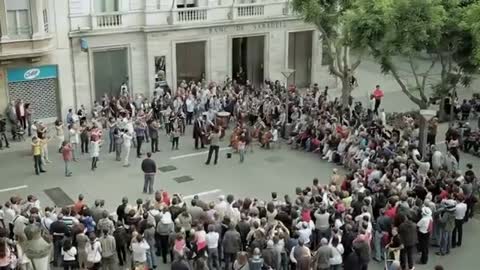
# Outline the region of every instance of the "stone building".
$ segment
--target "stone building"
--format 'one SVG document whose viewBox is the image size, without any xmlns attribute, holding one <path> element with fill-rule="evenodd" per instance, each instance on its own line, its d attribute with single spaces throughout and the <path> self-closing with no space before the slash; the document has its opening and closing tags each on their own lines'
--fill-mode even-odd
<svg viewBox="0 0 480 270">
<path fill-rule="evenodd" d="M 117 95 L 123 82 L 127 84 L 132 93 L 152 94 L 156 86 L 168 84 L 172 88 L 182 80 L 224 81 L 227 77 L 231 78 L 242 77 L 259 86 L 265 79 L 285 81 L 284 70 L 295 70 L 288 83 L 304 86 L 317 82 L 322 86 L 334 83 L 322 61 L 322 43 L 321 36 L 314 26 L 305 23 L 291 11 L 289 0 L 37 0 L 0 0 L 0 13 L 8 16 L 0 16 L 1 35 L 0 44 L 0 109 L 4 109 L 10 99 L 23 98 L 30 102 L 30 98 L 46 99 L 42 104 L 49 104 L 47 112 L 38 113 L 37 118 L 48 118 L 65 113 L 68 108 L 78 108 L 82 103 L 88 107 L 105 94 Z"/>
</svg>

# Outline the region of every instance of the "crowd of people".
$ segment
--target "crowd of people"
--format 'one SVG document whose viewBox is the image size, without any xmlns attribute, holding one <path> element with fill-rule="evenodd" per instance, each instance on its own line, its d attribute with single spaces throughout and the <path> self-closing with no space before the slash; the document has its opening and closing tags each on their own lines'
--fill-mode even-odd
<svg viewBox="0 0 480 270">
<path fill-rule="evenodd" d="M 70 162 L 78 159 L 80 152 L 92 155 L 91 169 L 96 170 L 102 140 L 109 143 L 109 150 L 125 166 L 129 166 L 129 148 L 136 147 L 138 158 L 142 155 L 142 143 L 151 141 L 151 153 L 157 152 L 161 128 L 167 134 L 175 151 L 188 125 L 192 125 L 195 149 L 210 144 L 208 165 L 213 152 L 217 164 L 219 139 L 225 135 L 225 121 L 236 123 L 229 139 L 231 146 L 240 153 L 241 161 L 245 158 L 245 150 L 257 143 L 266 149 L 275 144 L 281 134 L 293 148 L 309 152 L 342 167 L 333 171 L 330 179 L 314 179 L 308 187 L 296 187 L 294 196 L 286 195 L 282 197 L 273 191 L 270 198 L 238 198 L 233 194 L 219 196 L 217 201 L 209 202 L 197 196 L 188 201 L 179 194 L 157 191 L 151 201 L 137 200 L 133 205 L 124 197 L 113 216 L 106 210 L 104 201 L 96 199 L 92 205 L 80 194 L 74 206 L 59 209 L 41 206 L 35 195 L 24 199 L 14 196 L 1 208 L 0 269 L 12 266 L 35 267 L 39 252 L 31 252 L 32 239 L 45 242 L 45 246 L 53 246 L 52 262 L 54 266 L 63 265 L 64 269 L 116 269 L 118 265 L 141 269 L 154 269 L 161 263 L 170 263 L 172 270 L 195 270 L 326 269 L 367 270 L 372 260 L 386 262 L 389 270 L 414 269 L 417 263 L 426 264 L 433 245 L 439 256 L 447 256 L 451 250 L 462 245 L 464 224 L 473 216 L 478 185 L 473 166 L 469 163 L 465 172 L 459 170 L 459 136 L 447 134 L 447 150 L 444 154 L 435 144 L 435 132 L 431 130 L 428 151 L 420 151 L 418 126 L 412 118 L 405 118 L 407 129 L 398 130 L 387 127 L 381 104 L 383 92 L 378 85 L 372 93 L 372 107 L 368 108 L 357 102 L 346 106 L 328 98 L 328 88 L 321 92 L 317 84 L 304 91 L 291 87 L 286 89 L 278 82 L 266 82 L 262 89 L 254 88 L 247 80 L 244 86 L 228 79 L 223 85 L 181 82 L 175 93 L 159 87 L 149 100 L 141 95 L 131 97 L 124 87 L 118 97 L 105 97 L 89 112 L 82 106 L 77 112 L 69 111 L 65 128 L 59 119 L 55 124 L 55 137 L 65 162 L 65 176 L 71 176 Z M 32 146 L 36 173 L 44 172 L 44 165 L 49 162 L 47 128 L 36 122 Z M 40 240 L 32 236 L 32 230 L 40 235 Z M 218 112 L 228 112 L 218 117 Z"/>
</svg>

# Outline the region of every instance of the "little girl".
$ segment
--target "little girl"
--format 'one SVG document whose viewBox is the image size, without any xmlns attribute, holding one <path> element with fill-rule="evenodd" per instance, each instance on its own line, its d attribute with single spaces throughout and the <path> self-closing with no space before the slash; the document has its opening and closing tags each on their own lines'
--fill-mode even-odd
<svg viewBox="0 0 480 270">
<path fill-rule="evenodd" d="M 243 163 L 245 154 L 246 142 L 245 136 L 241 136 L 237 146 L 238 146 L 238 150 L 240 157 L 240 163 Z"/>
<path fill-rule="evenodd" d="M 180 256 L 183 256 L 186 248 L 186 244 L 183 233 L 177 233 L 173 248 L 176 253 Z"/>
</svg>

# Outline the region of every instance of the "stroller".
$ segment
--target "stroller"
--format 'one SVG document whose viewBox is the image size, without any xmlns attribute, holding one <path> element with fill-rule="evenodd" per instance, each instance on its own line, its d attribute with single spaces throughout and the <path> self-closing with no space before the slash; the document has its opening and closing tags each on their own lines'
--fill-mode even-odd
<svg viewBox="0 0 480 270">
<path fill-rule="evenodd" d="M 21 141 L 25 141 L 24 135 L 25 137 L 25 131 L 20 123 L 20 122 L 13 126 L 12 127 L 12 131 L 11 129 L 13 140 L 16 141 L 20 142 Z"/>
<path fill-rule="evenodd" d="M 384 260 L 385 270 L 389 270 L 391 266 L 394 262 L 399 262 L 400 260 L 400 249 L 387 248 L 385 249 Z"/>
</svg>

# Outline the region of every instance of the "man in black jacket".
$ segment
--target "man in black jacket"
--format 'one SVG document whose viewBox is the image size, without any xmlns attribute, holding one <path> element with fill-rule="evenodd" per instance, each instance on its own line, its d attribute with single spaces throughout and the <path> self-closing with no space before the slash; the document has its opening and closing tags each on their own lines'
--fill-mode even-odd
<svg viewBox="0 0 480 270">
<path fill-rule="evenodd" d="M 398 231 L 399 235 L 404 247 L 401 251 L 400 257 L 401 265 L 402 269 L 414 269 L 414 262 L 415 246 L 417 242 L 417 229 L 416 224 L 409 219 L 403 215 L 399 215 L 397 218 L 400 224 L 398 227 Z"/>
<path fill-rule="evenodd" d="M 153 188 L 155 177 L 156 171 L 157 169 L 155 161 L 151 158 L 151 152 L 147 152 L 147 158 L 145 158 L 142 162 L 141 166 L 142 170 L 144 173 L 144 180 L 143 193 L 146 193 L 153 194 Z"/>
</svg>

